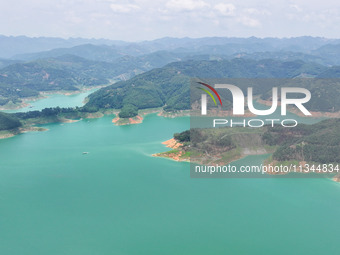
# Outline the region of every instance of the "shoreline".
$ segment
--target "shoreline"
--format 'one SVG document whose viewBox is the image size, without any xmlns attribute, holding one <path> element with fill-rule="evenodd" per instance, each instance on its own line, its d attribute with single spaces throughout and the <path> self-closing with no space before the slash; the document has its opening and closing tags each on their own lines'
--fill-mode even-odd
<svg viewBox="0 0 340 255">
<path fill-rule="evenodd" d="M 198 160 L 194 160 L 203 157 L 198 156 L 191 160 L 189 155 L 183 150 L 183 144 L 177 141 L 173 138 L 172 138 L 161 143 L 167 147 L 173 149 L 169 151 L 152 154 L 153 157 L 160 157 L 172 160 L 179 162 L 194 162 L 204 165 L 208 164 Z M 232 150 L 230 151 L 231 155 L 230 159 L 226 162 L 221 163 L 220 161 L 215 164 L 213 163 L 214 161 L 207 163 L 210 165 L 227 165 L 233 162 L 244 158 L 249 155 L 261 155 L 266 154 L 271 152 L 258 151 L 249 153 L 245 153 L 246 150 L 243 149 L 241 153 L 233 153 Z M 282 172 L 283 171 L 278 172 L 273 170 L 274 171 L 267 171 L 266 174 L 271 175 L 285 175 L 293 173 L 310 174 L 308 173 L 324 174 L 323 170 L 317 171 L 310 171 L 303 166 L 309 162 L 303 161 L 298 161 L 296 171 Z M 283 163 L 275 160 L 269 160 L 272 158 L 270 157 L 262 163 L 269 169 L 269 166 L 275 167 L 277 165 L 283 165 Z M 340 182 L 340 172 L 329 178 L 336 182 Z M 313 165 L 312 163 L 308 165 Z"/>
<path fill-rule="evenodd" d="M 91 90 L 98 88 L 99 89 L 110 85 L 98 85 L 100 86 L 83 87 L 79 87 L 79 90 L 75 91 L 67 91 L 63 90 L 57 91 L 43 91 L 39 92 L 39 95 L 33 97 L 21 98 L 20 99 L 22 102 L 18 104 L 8 103 L 6 105 L 0 106 L 0 111 L 14 110 L 18 110 L 32 105 L 28 102 L 34 102 L 40 100 L 45 99 L 52 95 L 56 95 L 54 94 L 69 96 L 84 93 Z M 84 102 L 86 99 L 85 97 Z"/>
<path fill-rule="evenodd" d="M 161 112 L 161 108 L 153 108 L 149 109 L 140 110 L 140 114 L 132 118 L 124 119 L 118 118 L 119 110 L 115 109 L 101 109 L 100 111 L 92 113 L 85 113 L 78 119 L 70 119 L 62 117 L 54 116 L 56 117 L 50 119 L 46 119 L 40 118 L 40 122 L 34 119 L 28 120 L 25 124 L 24 122 L 24 127 L 18 128 L 24 130 L 19 132 L 20 131 L 6 130 L 0 131 L 0 139 L 4 139 L 15 136 L 19 134 L 28 132 L 33 131 L 46 131 L 42 129 L 44 128 L 39 129 L 34 127 L 34 125 L 42 125 L 52 123 L 73 123 L 78 122 L 84 119 L 92 119 L 101 118 L 107 115 L 116 115 L 114 119 L 112 119 L 112 123 L 118 126 L 121 125 L 127 125 L 138 124 L 142 123 L 144 119 L 143 116 L 154 113 Z"/>
<path fill-rule="evenodd" d="M 122 125 L 128 125 L 139 124 L 143 122 L 145 116 L 156 112 L 158 116 L 168 118 L 172 118 L 188 116 L 195 114 L 192 110 L 181 110 L 174 112 L 168 112 L 164 111 L 162 107 L 157 108 L 152 108 L 139 110 L 137 116 L 130 118 L 119 118 L 118 116 L 120 109 L 101 109 L 97 112 L 91 113 L 86 113 L 81 117 L 85 119 L 88 118 L 100 118 L 106 115 L 110 115 L 112 114 L 117 115 L 112 119 L 112 123 L 117 126 Z M 95 88 L 106 87 L 107 85 L 103 86 L 99 86 L 89 87 L 78 91 L 70 92 L 60 91 L 56 92 L 54 91 L 41 93 L 44 97 L 36 97 L 33 99 L 37 100 L 46 97 L 46 95 L 60 93 L 58 94 L 70 95 L 84 92 Z M 62 120 L 48 121 L 40 123 L 33 123 L 29 125 L 40 124 L 44 124 L 56 122 L 65 123 L 71 123 L 76 122 L 81 120 L 75 120 L 63 118 Z M 321 117 L 336 117 L 340 117 L 340 112 L 335 113 L 331 113 L 313 112 L 314 117 L 316 114 Z M 210 113 L 218 116 L 222 114 L 224 116 L 225 114 L 230 115 L 233 113 L 230 111 L 220 111 L 214 110 Z M 269 103 L 271 106 L 271 102 L 259 99 L 257 101 L 262 104 L 268 105 Z M 245 116 L 249 117 L 254 116 L 252 113 L 246 111 Z M 294 109 L 287 109 L 294 113 Z M 32 98 L 28 99 L 28 98 L 24 100 L 32 100 Z M 241 156 L 235 160 L 242 158 Z M 297 109 L 295 109 L 297 115 Z"/>
<path fill-rule="evenodd" d="M 116 126 L 129 125 L 134 124 L 138 124 L 142 123 L 143 119 L 143 117 L 139 115 L 136 116 L 131 118 L 120 118 L 117 113 L 116 118 L 112 119 L 112 124 L 113 122 Z"/>
<path fill-rule="evenodd" d="M 172 150 L 166 152 L 156 153 L 151 155 L 154 157 L 160 157 L 164 158 L 171 159 L 178 162 L 190 162 L 189 158 L 185 157 L 185 153 L 183 151 L 179 150 L 178 149 L 184 145 L 181 143 L 180 143 L 173 138 L 172 138 L 168 140 L 161 143 L 165 145 L 166 145 L 167 148 L 171 148 Z"/>
<path fill-rule="evenodd" d="M 178 117 L 189 116 L 190 111 L 184 110 L 182 110 L 178 112 L 166 112 L 160 107 L 158 108 L 154 108 L 144 109 L 138 110 L 138 115 L 135 116 L 130 118 L 120 118 L 118 115 L 120 110 L 111 109 L 110 114 L 116 114 L 115 118 L 112 119 L 112 123 L 117 126 L 126 125 L 141 124 L 143 121 L 145 116 L 152 114 L 157 113 L 157 116 L 168 118 L 174 118 Z"/>
<path fill-rule="evenodd" d="M 15 129 L 4 131 L 0 131 L 0 139 L 5 139 L 9 138 L 22 134 L 29 132 L 41 132 L 48 131 L 48 129 L 40 127 L 37 127 L 32 126 L 28 127 L 21 127 L 17 129 Z"/>
</svg>

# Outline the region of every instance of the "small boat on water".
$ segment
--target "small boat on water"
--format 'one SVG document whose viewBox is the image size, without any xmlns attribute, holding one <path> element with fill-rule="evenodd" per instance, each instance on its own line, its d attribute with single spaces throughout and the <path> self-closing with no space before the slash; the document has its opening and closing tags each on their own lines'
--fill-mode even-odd
<svg viewBox="0 0 340 255">
<path fill-rule="evenodd" d="M 89 152 L 83 152 L 82 154 L 84 155 L 85 154 L 89 154 Z"/>
</svg>

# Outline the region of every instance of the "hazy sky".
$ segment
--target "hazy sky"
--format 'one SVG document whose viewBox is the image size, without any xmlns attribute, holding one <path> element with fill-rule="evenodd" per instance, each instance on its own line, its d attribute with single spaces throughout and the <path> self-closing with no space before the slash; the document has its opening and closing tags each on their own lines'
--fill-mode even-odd
<svg viewBox="0 0 340 255">
<path fill-rule="evenodd" d="M 269 0 L 240 0 L 236 1 L 210 0 L 78 0 L 1 0 L 0 5 L 0 34 L 11 35 L 43 36 L 101 38 L 127 40 L 132 41 L 153 39 L 167 36 L 176 37 L 232 36 L 243 37 L 255 36 L 260 37 L 288 37 L 305 35 L 322 36 L 332 38 L 340 38 L 340 0 L 297 0 L 293 1 Z"/>
</svg>

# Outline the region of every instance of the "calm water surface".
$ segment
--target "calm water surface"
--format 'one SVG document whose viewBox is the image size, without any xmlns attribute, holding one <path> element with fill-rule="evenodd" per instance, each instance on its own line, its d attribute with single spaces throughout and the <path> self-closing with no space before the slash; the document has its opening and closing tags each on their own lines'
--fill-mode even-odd
<svg viewBox="0 0 340 255">
<path fill-rule="evenodd" d="M 91 255 L 122 254 L 126 255 L 161 254 L 255 254 L 262 255 L 283 254 L 338 254 L 337 244 L 340 233 L 340 185 L 328 179 L 190 179 L 189 164 L 150 156 L 154 153 L 168 150 L 160 143 L 172 137 L 173 133 L 188 129 L 190 125 L 189 117 L 170 119 L 151 115 L 147 115 L 142 125 L 114 126 L 111 122 L 112 116 L 106 116 L 100 119 L 83 120 L 77 123 L 44 125 L 49 131 L 28 133 L 0 141 L 0 255 Z M 81 106 L 85 93 L 71 96 L 55 95 L 43 100 L 34 102 L 34 110 L 60 105 L 64 107 Z M 249 156 L 233 164 L 253 165 L 261 163 L 266 156 Z"/>
<path fill-rule="evenodd" d="M 95 88 L 84 92 L 70 95 L 56 94 L 50 94 L 45 98 L 40 99 L 35 101 L 29 101 L 30 106 L 25 107 L 18 109 L 12 110 L 8 110 L 2 111 L 7 113 L 24 112 L 37 110 L 41 110 L 48 107 L 58 107 L 56 106 L 65 107 L 70 107 L 83 106 L 84 99 L 90 94 L 94 92 L 100 88 Z"/>
<path fill-rule="evenodd" d="M 152 157 L 153 153 L 168 150 L 160 143 L 170 138 L 173 134 L 189 128 L 189 117 L 171 119 L 159 117 L 154 114 L 147 116 L 142 125 L 114 126 L 111 122 L 112 116 L 66 124 L 47 124 L 48 132 L 33 132 L 0 141 L 0 255 L 30 255 L 47 254 L 51 255 L 136 254 L 260 254 L 338 254 L 337 244 L 340 233 L 340 184 L 327 179 L 191 179 L 188 163 Z M 260 164 L 264 156 L 249 156 L 234 164 Z M 84 150 L 90 154 L 83 155 Z"/>
</svg>

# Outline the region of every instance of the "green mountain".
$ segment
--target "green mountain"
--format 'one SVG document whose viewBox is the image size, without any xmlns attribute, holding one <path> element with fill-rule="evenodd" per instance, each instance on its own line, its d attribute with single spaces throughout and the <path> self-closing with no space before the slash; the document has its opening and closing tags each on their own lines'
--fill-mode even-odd
<svg viewBox="0 0 340 255">
<path fill-rule="evenodd" d="M 52 37 L 38 37 L 16 36 L 8 36 L 0 35 L 0 58 L 12 58 L 17 59 L 14 55 L 29 53 L 37 52 L 46 51 L 53 49 L 58 48 L 72 47 L 78 45 L 86 44 L 103 45 L 123 45 L 128 43 L 120 41 L 101 39 L 71 38 L 67 39 Z"/>
<path fill-rule="evenodd" d="M 100 46 L 87 45 L 86 47 L 89 54 L 85 54 L 88 59 L 83 58 L 75 55 L 64 55 L 51 58 L 44 58 L 24 63 L 18 63 L 6 67 L 0 70 L 0 106 L 11 100 L 16 103 L 20 98 L 38 95 L 38 91 L 77 90 L 79 86 L 87 86 L 107 84 L 111 80 L 126 80 L 136 75 L 155 68 L 164 66 L 169 63 L 193 58 L 198 59 L 210 59 L 209 55 L 192 56 L 185 53 L 174 53 L 166 51 L 159 51 L 144 55 L 138 56 L 131 56 L 127 55 L 116 59 L 111 59 L 111 62 L 106 62 L 95 60 L 88 60 L 91 59 L 106 59 L 104 51 L 96 52 L 93 48 L 97 49 L 110 48 L 107 46 Z M 84 49 L 85 46 L 71 48 L 73 53 L 75 48 L 80 48 Z M 4 64 L 12 60 L 4 60 Z M 61 52 L 63 53 L 68 52 L 70 49 Z"/>
<path fill-rule="evenodd" d="M 327 59 L 331 65 L 339 65 L 340 63 L 339 57 L 338 57 L 340 53 L 340 44 L 329 44 L 322 46 L 315 50 L 311 51 L 311 55 L 312 54 L 315 56 L 325 59 Z"/>
<path fill-rule="evenodd" d="M 109 108 L 120 109 L 129 104 L 136 106 L 138 109 L 142 109 L 160 107 L 166 105 L 170 106 L 174 109 L 190 109 L 190 104 L 188 100 L 189 96 L 189 86 L 190 78 L 187 76 L 182 74 L 175 68 L 168 68 L 155 69 L 140 75 L 136 76 L 125 82 L 118 82 L 105 88 L 99 90 L 98 93 L 92 93 L 89 97 L 89 102 L 84 106 L 86 107 Z"/>
<path fill-rule="evenodd" d="M 120 48 L 115 46 L 101 45 L 86 44 L 82 45 L 78 45 L 73 47 L 67 48 L 58 48 L 47 51 L 17 55 L 13 57 L 27 61 L 30 61 L 38 59 L 51 58 L 55 58 L 60 57 L 64 55 L 72 55 L 91 60 L 96 61 L 111 62 L 127 54 L 120 50 Z"/>
<path fill-rule="evenodd" d="M 329 59 L 322 56 L 317 56 L 310 54 L 300 52 L 286 51 L 262 51 L 264 52 L 247 53 L 243 52 L 239 52 L 232 55 L 231 54 L 231 58 L 240 58 L 258 60 L 270 59 L 284 61 L 292 61 L 301 60 L 305 62 L 310 62 L 319 64 L 327 66 L 329 65 L 333 65 L 334 61 Z"/>
<path fill-rule="evenodd" d="M 15 55 L 15 59 L 31 60 L 49 57 L 56 57 L 67 54 L 70 54 L 94 60 L 110 61 L 122 55 L 138 56 L 160 51 L 171 51 L 175 53 L 181 52 L 194 53 L 195 55 L 208 54 L 217 54 L 228 55 L 236 53 L 248 53 L 274 51 L 287 51 L 308 53 L 321 47 L 326 45 L 339 44 L 340 41 L 336 39 L 329 39 L 318 37 L 308 37 L 308 36 L 292 38 L 258 38 L 254 37 L 244 38 L 227 37 L 181 38 L 173 38 L 167 37 L 154 40 L 130 43 L 120 41 L 84 39 L 80 38 L 71 38 L 67 40 L 59 38 L 39 38 L 17 37 L 10 37 L 0 36 L 0 49 L 6 49 L 0 52 L 0 57 L 7 57 Z M 104 57 L 99 60 L 99 56 Z"/>
<path fill-rule="evenodd" d="M 20 60 L 16 60 L 6 59 L 0 58 L 0 69 L 5 67 L 11 65 L 18 63 L 22 63 L 22 61 Z"/>
<path fill-rule="evenodd" d="M 25 97 L 37 96 L 40 91 L 58 91 L 62 90 L 73 91 L 77 91 L 79 86 L 88 86 L 101 85 L 109 83 L 109 80 L 120 74 L 120 70 L 116 69 L 114 64 L 104 62 L 92 61 L 75 56 L 69 55 L 65 55 L 57 58 L 43 59 L 25 63 L 19 63 L 8 66 L 0 70 L 0 106 L 11 100 L 15 102 Z"/>
<path fill-rule="evenodd" d="M 231 57 L 240 57 L 244 58 L 257 60 L 266 59 L 274 59 L 278 60 L 287 61 L 301 60 L 305 62 L 312 62 L 320 64 L 327 66 L 340 65 L 340 60 L 338 57 L 340 53 L 340 44 L 328 44 L 322 46 L 319 48 L 312 50 L 303 50 L 299 53 L 296 48 L 290 51 L 284 50 L 271 50 L 265 47 L 262 51 L 254 52 L 245 51 L 243 52 L 240 50 L 234 53 Z"/>
<path fill-rule="evenodd" d="M 163 107 L 168 111 L 175 110 L 190 109 L 190 93 L 189 88 L 191 77 L 212 78 L 292 78 L 302 76 L 315 77 L 328 70 L 328 68 L 320 65 L 301 61 L 292 61 L 286 62 L 275 60 L 260 60 L 260 61 L 241 59 L 234 59 L 232 60 L 208 61 L 186 61 L 171 63 L 162 68 L 154 69 L 150 71 L 136 76 L 125 82 L 122 81 L 99 90 L 89 96 L 89 101 L 85 107 L 110 108 L 120 109 L 129 104 L 136 106 L 139 109 L 158 107 Z M 265 86 L 258 84 L 254 90 L 256 94 L 265 94 L 272 89 L 272 84 Z M 318 98 L 314 100 L 319 100 L 319 104 L 322 99 Z M 226 107 L 231 106 L 227 102 Z"/>
</svg>

